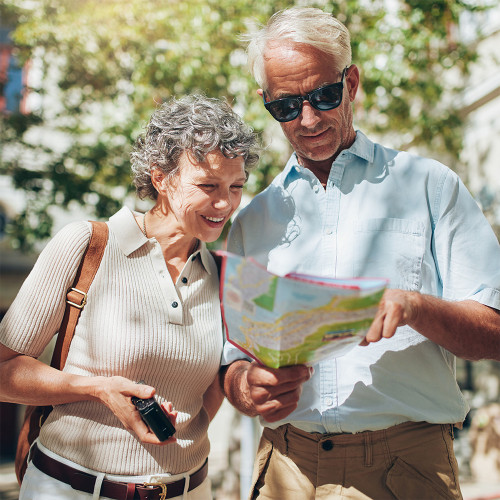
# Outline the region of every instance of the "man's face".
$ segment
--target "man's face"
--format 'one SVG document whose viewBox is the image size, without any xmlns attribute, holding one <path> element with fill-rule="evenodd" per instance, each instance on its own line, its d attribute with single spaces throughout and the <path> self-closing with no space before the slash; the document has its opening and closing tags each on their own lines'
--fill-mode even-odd
<svg viewBox="0 0 500 500">
<path fill-rule="evenodd" d="M 308 101 L 304 101 L 301 114 L 293 121 L 281 123 L 284 133 L 296 152 L 300 162 L 315 173 L 329 171 L 333 160 L 342 150 L 351 146 L 355 138 L 351 105 L 356 93 L 359 77 L 357 68 L 353 65 L 347 72 L 345 79 L 343 98 L 339 107 L 329 111 L 320 111 L 312 107 Z M 289 96 L 300 96 L 320 87 L 340 81 L 342 75 L 333 66 L 332 57 L 308 45 L 286 42 L 269 46 L 265 53 L 265 72 L 267 80 L 266 97 L 268 101 Z M 262 96 L 262 89 L 258 92 Z"/>
</svg>

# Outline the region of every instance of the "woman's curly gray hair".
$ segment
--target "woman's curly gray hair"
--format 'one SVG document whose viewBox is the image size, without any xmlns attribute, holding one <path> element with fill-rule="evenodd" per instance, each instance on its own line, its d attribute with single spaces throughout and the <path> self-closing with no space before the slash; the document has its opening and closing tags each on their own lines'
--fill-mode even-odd
<svg viewBox="0 0 500 500">
<path fill-rule="evenodd" d="M 133 180 L 138 196 L 142 199 L 148 197 L 156 201 L 158 194 L 151 181 L 151 171 L 158 167 L 165 175 L 174 175 L 179 169 L 178 161 L 183 152 L 189 151 L 200 164 L 205 160 L 207 153 L 218 150 L 227 158 L 243 157 L 246 174 L 259 160 L 259 149 L 256 135 L 231 108 L 227 101 L 196 94 L 177 99 L 172 98 L 158 107 L 153 113 L 144 133 L 136 141 L 131 157 Z"/>
</svg>

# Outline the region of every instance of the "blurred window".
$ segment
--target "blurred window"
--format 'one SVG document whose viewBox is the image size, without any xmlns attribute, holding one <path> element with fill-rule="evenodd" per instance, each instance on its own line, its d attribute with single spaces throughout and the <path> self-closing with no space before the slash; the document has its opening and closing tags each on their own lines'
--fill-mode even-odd
<svg viewBox="0 0 500 500">
<path fill-rule="evenodd" d="M 13 53 L 13 45 L 9 35 L 11 31 L 9 27 L 0 26 L 0 113 L 26 113 L 26 85 L 27 67 L 22 67 Z"/>
</svg>

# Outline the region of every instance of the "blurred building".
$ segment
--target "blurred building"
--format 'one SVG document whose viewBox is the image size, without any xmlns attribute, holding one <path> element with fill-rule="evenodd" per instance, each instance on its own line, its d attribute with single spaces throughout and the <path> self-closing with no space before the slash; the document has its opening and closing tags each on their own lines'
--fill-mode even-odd
<svg viewBox="0 0 500 500">
<path fill-rule="evenodd" d="M 0 20 L 0 113 L 15 113 L 17 112 L 26 113 L 27 87 L 28 65 L 22 66 L 19 63 L 14 53 L 14 48 L 9 36 L 11 28 L 7 26 L 3 26 Z"/>
<path fill-rule="evenodd" d="M 461 114 L 467 125 L 464 140 L 464 146 L 460 161 L 466 166 L 466 171 L 461 176 L 478 201 L 500 238 L 500 178 L 498 174 L 500 153 L 500 98 L 500 58 L 498 49 L 500 42 L 500 7 L 486 12 L 477 12 L 464 18 L 460 27 L 461 37 L 466 41 L 477 46 L 478 60 L 472 67 L 469 84 L 460 104 Z M 474 38 L 474 32 L 478 27 L 484 35 L 480 42 Z"/>
</svg>

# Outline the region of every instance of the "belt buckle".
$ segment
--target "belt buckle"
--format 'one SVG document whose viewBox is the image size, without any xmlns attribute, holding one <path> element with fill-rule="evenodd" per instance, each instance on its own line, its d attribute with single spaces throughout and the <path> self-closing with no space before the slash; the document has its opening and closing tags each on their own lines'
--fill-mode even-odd
<svg viewBox="0 0 500 500">
<path fill-rule="evenodd" d="M 160 487 L 162 491 L 159 495 L 159 499 L 162 500 L 166 500 L 167 490 L 167 486 L 165 483 L 159 482 L 147 482 L 143 483 L 144 488 L 145 487 Z"/>
</svg>

